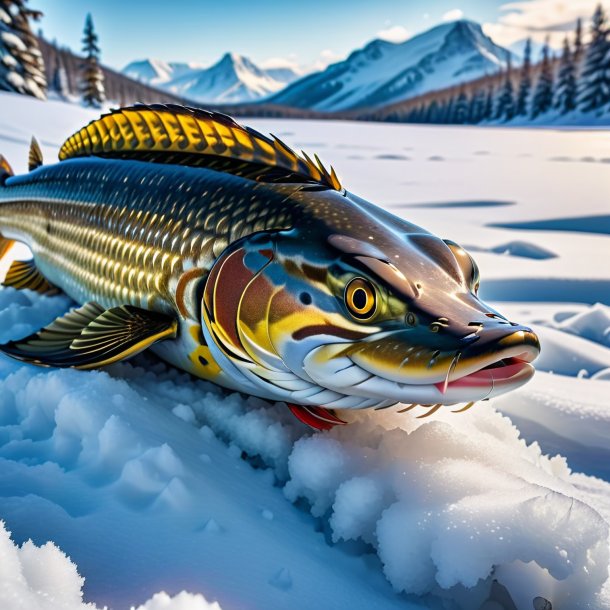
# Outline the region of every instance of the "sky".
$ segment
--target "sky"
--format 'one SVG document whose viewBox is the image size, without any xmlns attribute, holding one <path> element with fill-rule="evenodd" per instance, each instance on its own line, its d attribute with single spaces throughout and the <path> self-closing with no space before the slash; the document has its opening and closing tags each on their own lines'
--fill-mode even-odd
<svg viewBox="0 0 610 610">
<path fill-rule="evenodd" d="M 304 71 L 311 71 L 343 58 L 376 37 L 398 42 L 445 21 L 466 18 L 483 24 L 485 32 L 499 44 L 506 46 L 530 36 L 541 43 L 550 33 L 552 45 L 559 47 L 566 30 L 572 30 L 575 21 L 580 15 L 588 20 L 598 0 L 518 0 L 508 3 L 503 0 L 316 0 L 281 2 L 270 0 L 175 0 L 171 2 L 156 0 L 30 0 L 30 7 L 43 10 L 44 16 L 38 25 L 46 37 L 79 52 L 83 25 L 87 13 L 91 13 L 99 36 L 103 63 L 119 70 L 135 59 L 155 58 L 167 61 L 185 61 L 211 65 L 228 51 L 246 55 L 261 66 L 298 65 Z"/>
</svg>

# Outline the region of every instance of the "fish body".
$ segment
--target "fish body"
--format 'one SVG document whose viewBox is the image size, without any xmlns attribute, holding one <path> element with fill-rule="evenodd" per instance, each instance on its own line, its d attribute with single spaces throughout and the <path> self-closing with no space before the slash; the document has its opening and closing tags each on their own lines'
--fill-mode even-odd
<svg viewBox="0 0 610 610">
<path fill-rule="evenodd" d="M 268 139 L 219 115 L 174 107 L 157 106 L 128 109 L 106 116 L 72 136 L 62 148 L 59 164 L 37 167 L 24 176 L 5 176 L 0 191 L 0 233 L 4 239 L 24 242 L 32 251 L 34 261 L 17 276 L 62 290 L 79 304 L 94 304 L 79 318 L 8 346 L 4 352 L 38 364 L 90 368 L 103 361 L 94 354 L 105 353 L 105 364 L 148 347 L 177 367 L 231 389 L 297 405 L 338 409 L 381 408 L 400 402 L 440 406 L 485 399 L 522 385 L 533 373 L 531 362 L 539 352 L 538 340 L 530 329 L 510 322 L 478 299 L 478 271 L 472 257 L 452 241 L 444 240 L 365 201 L 342 188 L 333 172 L 295 153 L 277 139 Z M 334 417 L 324 411 L 310 411 L 316 420 Z"/>
</svg>

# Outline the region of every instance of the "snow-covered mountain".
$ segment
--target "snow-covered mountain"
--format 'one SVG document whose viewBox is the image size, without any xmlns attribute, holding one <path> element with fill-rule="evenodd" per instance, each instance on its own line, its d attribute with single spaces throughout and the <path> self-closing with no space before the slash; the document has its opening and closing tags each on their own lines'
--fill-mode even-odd
<svg viewBox="0 0 610 610">
<path fill-rule="evenodd" d="M 284 66 L 276 68 L 262 69 L 246 57 L 233 53 L 226 53 L 217 63 L 207 68 L 196 64 L 178 63 L 169 63 L 158 60 L 150 59 L 132 62 L 123 69 L 123 73 L 137 80 L 172 92 L 183 97 L 201 102 L 224 103 L 238 103 L 255 101 L 281 90 L 289 83 L 298 78 L 299 74 L 292 67 Z"/>
<path fill-rule="evenodd" d="M 399 101 L 437 89 L 443 88 L 495 72 L 505 64 L 510 52 L 494 43 L 482 30 L 480 25 L 470 21 L 463 20 L 440 25 L 399 44 L 377 39 L 351 54 L 346 60 L 332 65 L 321 72 L 304 77 L 271 98 L 274 103 L 304 108 L 331 111 L 367 106 L 376 106 Z"/>
<path fill-rule="evenodd" d="M 161 86 L 175 78 L 191 71 L 202 69 L 202 65 L 196 63 L 176 62 L 167 62 L 156 59 L 146 59 L 130 62 L 121 72 L 131 78 L 140 82 L 153 86 Z"/>
</svg>

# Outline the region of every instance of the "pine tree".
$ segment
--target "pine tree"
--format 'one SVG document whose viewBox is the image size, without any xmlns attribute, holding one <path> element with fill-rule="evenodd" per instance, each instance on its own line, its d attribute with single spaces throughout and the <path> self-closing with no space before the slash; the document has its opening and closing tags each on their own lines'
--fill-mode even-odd
<svg viewBox="0 0 610 610">
<path fill-rule="evenodd" d="M 56 56 L 56 61 L 51 82 L 50 87 L 60 98 L 67 99 L 69 95 L 69 86 L 67 72 L 62 60 L 61 56 L 58 52 Z"/>
<path fill-rule="evenodd" d="M 430 104 L 427 106 L 426 113 L 425 122 L 434 124 L 438 122 L 438 118 L 439 110 L 438 104 L 436 100 L 432 100 Z"/>
<path fill-rule="evenodd" d="M 443 115 L 442 123 L 447 124 L 453 124 L 455 121 L 455 109 L 456 101 L 454 96 L 451 96 L 446 103 Z"/>
<path fill-rule="evenodd" d="M 40 12 L 28 9 L 26 5 L 27 0 L 0 0 L 0 89 L 33 96 L 42 99 L 46 99 L 46 80 L 43 61 L 37 39 L 30 27 L 30 20 L 35 20 L 42 16 Z"/>
<path fill-rule="evenodd" d="M 483 120 L 484 118 L 486 99 L 486 94 L 484 89 L 479 88 L 472 95 L 470 103 L 468 122 L 472 124 L 477 124 Z"/>
<path fill-rule="evenodd" d="M 554 93 L 554 86 L 553 69 L 549 55 L 550 53 L 548 39 L 543 48 L 542 55 L 542 60 L 540 66 L 540 71 L 532 102 L 531 117 L 535 118 L 551 109 L 552 108 Z"/>
<path fill-rule="evenodd" d="M 571 50 L 567 36 L 564 40 L 563 51 L 559 71 L 555 107 L 559 109 L 562 114 L 572 111 L 576 108 L 577 87 L 574 58 L 574 55 Z"/>
<path fill-rule="evenodd" d="M 591 29 L 591 41 L 588 47 L 581 77 L 581 86 L 578 105 L 585 112 L 595 110 L 605 105 L 610 99 L 610 46 L 608 42 L 608 30 L 606 26 L 606 16 L 601 3 L 594 13 Z"/>
<path fill-rule="evenodd" d="M 455 106 L 453 122 L 457 124 L 465 124 L 468 119 L 469 107 L 469 103 L 468 98 L 464 90 L 461 90 L 456 99 Z"/>
<path fill-rule="evenodd" d="M 493 84 L 489 89 L 487 93 L 483 114 L 482 120 L 490 121 L 493 117 L 494 102 L 495 94 Z"/>
<path fill-rule="evenodd" d="M 510 58 L 508 58 L 507 67 L 504 81 L 500 90 L 496 115 L 496 118 L 508 121 L 515 117 L 514 93 L 512 81 L 512 70 Z"/>
<path fill-rule="evenodd" d="M 81 67 L 82 72 L 81 91 L 84 104 L 93 107 L 100 107 L 105 99 L 104 82 L 104 77 L 99 64 L 100 50 L 98 43 L 98 37 L 94 30 L 92 18 L 88 13 L 85 23 L 83 42 L 83 51 L 85 55 L 84 62 Z"/>
<path fill-rule="evenodd" d="M 576 64 L 581 60 L 583 51 L 582 32 L 582 19 L 578 18 L 576 25 L 575 31 L 574 50 L 574 60 Z"/>
<path fill-rule="evenodd" d="M 515 114 L 519 116 L 525 116 L 528 114 L 529 100 L 531 92 L 532 83 L 531 74 L 531 39 L 528 39 L 524 50 L 523 62 L 520 73 L 520 79 L 516 105 Z"/>
</svg>

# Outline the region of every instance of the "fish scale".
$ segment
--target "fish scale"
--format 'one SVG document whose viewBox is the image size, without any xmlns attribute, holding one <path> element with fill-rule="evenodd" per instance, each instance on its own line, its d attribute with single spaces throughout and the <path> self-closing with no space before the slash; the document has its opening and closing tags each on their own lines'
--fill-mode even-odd
<svg viewBox="0 0 610 610">
<path fill-rule="evenodd" d="M 67 293 L 77 301 L 94 300 L 105 306 L 128 303 L 137 306 L 155 305 L 166 309 L 173 299 L 169 289 L 170 278 L 179 276 L 190 263 L 209 270 L 219 252 L 241 237 L 262 230 L 290 227 L 291 208 L 282 202 L 288 194 L 280 187 L 255 183 L 201 168 L 167 167 L 143 162 L 100 159 L 75 159 L 37 170 L 26 176 L 9 178 L 0 192 L 0 223 L 4 234 L 25 242 L 34 253 L 39 268 L 51 281 L 60 274 Z M 239 190 L 239 195 L 226 196 L 228 189 Z"/>
</svg>

